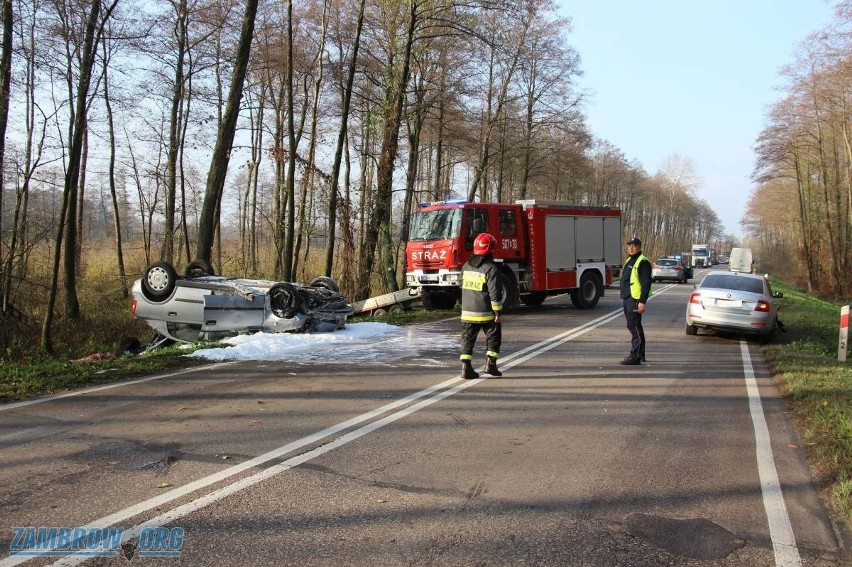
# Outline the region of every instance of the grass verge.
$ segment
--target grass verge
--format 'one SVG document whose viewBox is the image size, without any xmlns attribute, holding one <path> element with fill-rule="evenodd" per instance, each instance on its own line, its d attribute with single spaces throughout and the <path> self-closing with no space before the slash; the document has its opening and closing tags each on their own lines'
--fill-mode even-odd
<svg viewBox="0 0 852 567">
<path fill-rule="evenodd" d="M 838 362 L 838 350 L 840 305 L 820 300 L 777 280 L 772 280 L 773 289 L 784 293 L 778 318 L 784 323 L 786 332 L 778 334 L 771 344 L 766 345 L 765 351 L 778 379 L 779 385 L 804 443 L 807 456 L 813 467 L 825 496 L 852 530 L 852 362 Z"/>
</svg>

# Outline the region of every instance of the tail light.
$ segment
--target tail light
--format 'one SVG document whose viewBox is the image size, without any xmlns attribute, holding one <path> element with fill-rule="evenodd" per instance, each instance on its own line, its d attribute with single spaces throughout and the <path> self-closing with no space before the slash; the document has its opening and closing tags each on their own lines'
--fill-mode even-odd
<svg viewBox="0 0 852 567">
<path fill-rule="evenodd" d="M 131 306 L 131 314 L 135 316 L 135 313 L 137 305 L 137 301 L 136 299 L 132 299 Z"/>
<path fill-rule="evenodd" d="M 693 292 L 690 297 L 689 302 L 691 304 L 696 304 L 700 305 L 702 304 L 700 299 L 701 295 L 700 292 Z"/>
<path fill-rule="evenodd" d="M 769 303 L 765 301 L 761 300 L 759 300 L 756 305 L 754 309 L 754 311 L 759 312 L 768 312 L 772 309 Z"/>
<path fill-rule="evenodd" d="M 679 265 L 675 265 L 674 268 L 677 272 L 678 271 L 682 270 L 682 267 Z"/>
</svg>

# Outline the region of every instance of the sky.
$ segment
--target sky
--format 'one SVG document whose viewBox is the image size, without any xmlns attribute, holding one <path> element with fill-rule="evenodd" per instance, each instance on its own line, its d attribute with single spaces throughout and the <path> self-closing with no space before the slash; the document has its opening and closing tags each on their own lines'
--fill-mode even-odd
<svg viewBox="0 0 852 567">
<path fill-rule="evenodd" d="M 696 195 L 708 203 L 724 225 L 725 235 L 745 236 L 740 223 L 754 186 L 750 179 L 755 165 L 754 143 L 764 126 L 769 106 L 783 98 L 781 68 L 794 62 L 796 50 L 809 34 L 825 28 L 833 19 L 833 2 L 808 0 L 557 0 L 560 16 L 572 18 L 573 30 L 567 40 L 579 54 L 584 75 L 577 80 L 580 88 L 590 92 L 587 113 L 591 134 L 618 147 L 629 161 L 638 161 L 651 176 L 673 155 L 689 160 L 699 181 Z"/>
<path fill-rule="evenodd" d="M 431 357 L 442 349 L 458 349 L 459 337 L 430 331 L 427 325 L 415 325 L 400 327 L 380 322 L 346 323 L 342 330 L 325 333 L 259 333 L 228 338 L 221 341 L 222 346 L 217 348 L 199 349 L 188 355 L 213 361 L 249 360 L 286 361 L 296 365 L 320 362 L 327 364 L 354 364 L 363 363 L 394 364 L 402 352 L 410 363 L 412 359 L 422 366 L 445 367 L 450 361 Z"/>
</svg>

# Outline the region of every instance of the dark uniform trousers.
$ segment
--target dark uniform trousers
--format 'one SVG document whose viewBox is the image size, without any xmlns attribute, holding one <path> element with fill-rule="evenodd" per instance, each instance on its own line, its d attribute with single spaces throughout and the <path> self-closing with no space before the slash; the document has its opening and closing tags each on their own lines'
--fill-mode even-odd
<svg viewBox="0 0 852 567">
<path fill-rule="evenodd" d="M 642 322 L 642 314 L 637 311 L 638 307 L 638 300 L 631 297 L 623 300 L 623 307 L 627 328 L 631 335 L 631 345 L 630 358 L 641 359 L 645 352 L 645 337 Z"/>
<path fill-rule="evenodd" d="M 502 339 L 501 324 L 492 322 L 482 323 L 462 322 L 461 351 L 461 355 L 472 355 L 476 340 L 480 329 L 484 332 L 486 339 L 486 347 L 489 352 L 499 353 Z"/>
</svg>

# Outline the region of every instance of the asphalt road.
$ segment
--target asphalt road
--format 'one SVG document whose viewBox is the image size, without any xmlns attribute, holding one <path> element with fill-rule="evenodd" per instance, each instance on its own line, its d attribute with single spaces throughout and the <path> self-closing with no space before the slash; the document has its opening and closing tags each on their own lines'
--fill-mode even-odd
<svg viewBox="0 0 852 567">
<path fill-rule="evenodd" d="M 427 359 L 401 352 L 369 364 L 259 362 L 214 364 L 192 371 L 68 396 L 0 407 L 0 566 L 26 564 L 241 566 L 245 565 L 390 566 L 520 565 L 657 566 L 852 565 L 849 537 L 821 500 L 796 435 L 756 343 L 729 336 L 685 336 L 683 313 L 691 285 L 658 284 L 644 319 L 648 340 L 647 365 L 620 367 L 630 342 L 614 289 L 591 311 L 574 310 L 567 298 L 550 298 L 541 308 L 520 308 L 504 318 L 503 379 L 459 380 L 456 350 L 442 346 Z M 45 551 L 50 536 L 85 532 L 91 541 L 66 558 L 12 555 L 11 548 Z M 97 545 L 99 532 L 84 527 L 121 528 L 128 542 Z M 457 319 L 410 329 L 459 335 Z M 82 550 L 106 555 L 87 558 Z"/>
</svg>

